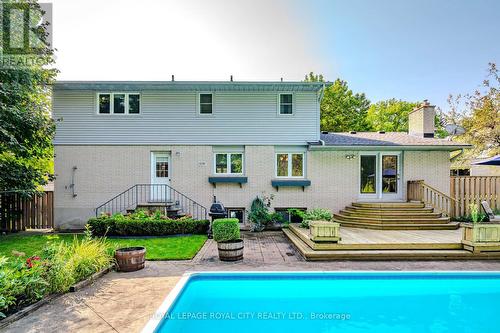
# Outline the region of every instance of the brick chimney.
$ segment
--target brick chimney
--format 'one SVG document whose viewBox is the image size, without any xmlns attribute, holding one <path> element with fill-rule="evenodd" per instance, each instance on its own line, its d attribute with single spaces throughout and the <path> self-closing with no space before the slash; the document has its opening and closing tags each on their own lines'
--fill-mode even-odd
<svg viewBox="0 0 500 333">
<path fill-rule="evenodd" d="M 409 126 L 408 131 L 410 135 L 427 138 L 433 138 L 435 129 L 434 123 L 436 114 L 435 110 L 435 106 L 430 104 L 427 100 L 424 100 L 422 104 L 409 113 Z"/>
</svg>

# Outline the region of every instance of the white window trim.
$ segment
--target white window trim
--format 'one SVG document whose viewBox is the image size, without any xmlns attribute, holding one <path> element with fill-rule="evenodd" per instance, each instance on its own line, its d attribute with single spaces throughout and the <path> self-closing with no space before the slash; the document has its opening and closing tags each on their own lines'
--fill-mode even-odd
<svg viewBox="0 0 500 333">
<path fill-rule="evenodd" d="M 245 171 L 245 154 L 242 152 L 216 152 L 215 151 L 213 160 L 214 174 L 217 175 L 244 175 Z M 234 173 L 230 172 L 231 170 L 231 155 L 237 155 L 235 154 L 242 155 L 242 172 L 240 173 Z M 227 172 L 223 173 L 221 172 L 217 172 L 217 163 L 216 158 L 218 154 L 222 155 L 226 155 L 226 168 Z"/>
<path fill-rule="evenodd" d="M 306 154 L 303 152 L 276 152 L 275 155 L 275 162 L 274 160 L 275 168 L 275 176 L 276 178 L 285 179 L 304 179 L 305 177 L 306 169 L 305 171 L 306 159 Z M 292 155 L 295 155 L 293 154 L 298 154 L 302 155 L 302 176 L 292 176 Z M 286 176 L 278 176 L 278 155 L 282 155 L 283 154 L 287 154 L 288 156 L 288 175 Z"/>
<path fill-rule="evenodd" d="M 287 117 L 294 116 L 295 114 L 295 96 L 293 93 L 289 92 L 282 92 L 284 93 L 279 93 L 277 97 L 277 115 L 281 117 Z M 291 95 L 292 97 L 292 113 L 290 114 L 281 114 L 281 96 L 284 95 Z"/>
<path fill-rule="evenodd" d="M 214 116 L 215 112 L 215 94 L 212 92 L 199 92 L 197 96 L 197 113 L 198 115 L 203 117 L 206 116 L 211 117 L 209 116 Z M 210 113 L 201 113 L 201 95 L 205 95 L 206 94 L 210 94 L 212 97 L 212 112 Z"/>
<path fill-rule="evenodd" d="M 142 114 L 142 97 L 141 93 L 137 92 L 98 92 L 96 95 L 96 114 L 100 116 L 138 116 Z M 121 95 L 119 94 L 125 95 L 125 113 L 114 113 L 114 95 Z M 100 113 L 99 102 L 99 95 L 110 95 L 110 113 Z M 129 95 L 139 95 L 139 113 L 129 113 Z"/>
</svg>

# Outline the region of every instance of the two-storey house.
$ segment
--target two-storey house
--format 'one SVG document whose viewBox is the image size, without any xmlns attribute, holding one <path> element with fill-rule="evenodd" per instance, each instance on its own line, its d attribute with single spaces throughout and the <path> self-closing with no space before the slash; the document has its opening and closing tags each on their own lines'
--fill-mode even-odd
<svg viewBox="0 0 500 333">
<path fill-rule="evenodd" d="M 406 201 L 406 181 L 423 180 L 444 193 L 449 193 L 450 152 L 467 146 L 434 138 L 434 107 L 425 103 L 410 115 L 410 133 L 320 133 L 320 104 L 324 89 L 330 84 L 302 82 L 57 82 L 53 89 L 53 117 L 58 120 L 55 142 L 55 223 L 60 229 L 82 228 L 89 217 L 95 216 L 97 208 L 104 207 L 114 212 L 133 208 L 138 204 L 173 201 L 186 213 L 197 214 L 200 206 L 209 207 L 215 197 L 227 207 L 231 215 L 239 218 L 243 226 L 248 226 L 247 215 L 252 200 L 259 195 L 274 195 L 271 209 L 284 212 L 289 208 L 309 209 L 319 207 L 337 211 L 354 201 Z"/>
</svg>

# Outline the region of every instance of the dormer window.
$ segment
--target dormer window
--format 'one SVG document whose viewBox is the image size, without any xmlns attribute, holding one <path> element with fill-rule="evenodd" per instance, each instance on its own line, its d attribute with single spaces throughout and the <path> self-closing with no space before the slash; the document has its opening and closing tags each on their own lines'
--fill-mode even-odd
<svg viewBox="0 0 500 333">
<path fill-rule="evenodd" d="M 279 115 L 293 115 L 293 95 L 289 93 L 281 93 L 283 94 L 279 94 Z"/>
<path fill-rule="evenodd" d="M 140 114 L 140 93 L 99 93 L 97 98 L 98 104 L 97 110 L 98 114 L 115 114 L 119 115 L 130 114 Z"/>
<path fill-rule="evenodd" d="M 213 114 L 213 94 L 211 93 L 201 93 L 199 96 L 199 113 L 202 115 L 209 115 Z"/>
</svg>

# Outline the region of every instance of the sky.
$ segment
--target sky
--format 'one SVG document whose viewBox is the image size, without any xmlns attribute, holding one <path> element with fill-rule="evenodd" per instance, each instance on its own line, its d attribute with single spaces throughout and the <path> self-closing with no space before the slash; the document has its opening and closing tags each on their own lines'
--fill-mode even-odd
<svg viewBox="0 0 500 333">
<path fill-rule="evenodd" d="M 301 81 L 308 72 L 321 73 L 330 81 L 340 78 L 347 81 L 353 92 L 363 92 L 372 102 L 392 98 L 416 102 L 426 99 L 445 110 L 447 95 L 471 92 L 481 84 L 486 74 L 488 62 L 500 63 L 500 0 L 349 0 L 140 0 L 53 0 L 53 26 L 53 42 L 56 52 L 59 80 L 170 80 L 173 73 L 176 80 L 228 80 L 231 74 L 236 81 L 279 81 L 281 77 L 286 81 Z"/>
</svg>

